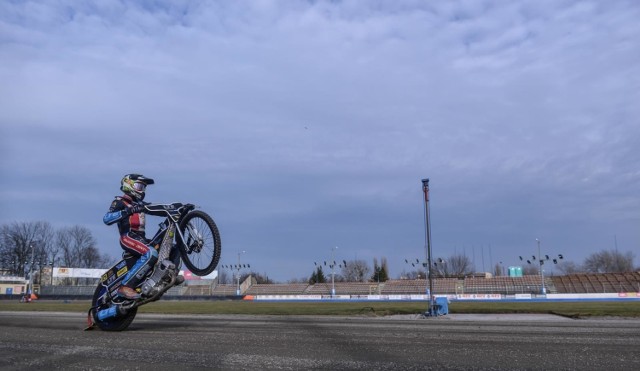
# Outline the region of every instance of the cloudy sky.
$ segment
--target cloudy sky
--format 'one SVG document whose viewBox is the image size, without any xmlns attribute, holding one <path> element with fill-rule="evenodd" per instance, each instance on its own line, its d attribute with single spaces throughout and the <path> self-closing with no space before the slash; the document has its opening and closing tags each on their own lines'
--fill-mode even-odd
<svg viewBox="0 0 640 371">
<path fill-rule="evenodd" d="M 464 252 L 475 261 L 477 270 L 490 270 L 490 263 L 517 264 L 519 255 L 537 254 L 536 238 L 540 238 L 542 254 L 560 254 L 580 264 L 588 254 L 616 247 L 622 251 L 640 252 L 640 4 L 636 1 L 284 1 L 3 1 L 0 6 L 0 223 L 46 220 L 56 228 L 79 225 L 90 228 L 103 252 L 118 257 L 117 229 L 101 222 L 124 174 L 136 171 L 157 180 L 148 190 L 147 201 L 195 203 L 214 217 L 222 234 L 224 264 L 235 263 L 243 250 L 242 261 L 279 282 L 311 275 L 314 261 L 328 260 L 335 245 L 337 260 L 387 258 L 392 278 L 411 268 L 403 259 L 425 258 L 424 207 L 421 178 L 430 178 L 432 246 L 436 258 Z M 154 231 L 158 220 L 151 218 L 147 229 Z"/>
</svg>

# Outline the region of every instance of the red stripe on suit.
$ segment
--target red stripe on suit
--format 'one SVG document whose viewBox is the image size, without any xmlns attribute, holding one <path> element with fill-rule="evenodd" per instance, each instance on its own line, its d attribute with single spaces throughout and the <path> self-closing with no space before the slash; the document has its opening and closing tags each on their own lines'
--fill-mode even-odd
<svg viewBox="0 0 640 371">
<path fill-rule="evenodd" d="M 143 242 L 130 237 L 127 235 L 122 235 L 120 239 L 121 245 L 128 250 L 134 253 L 141 255 L 145 254 L 150 248 Z"/>
</svg>

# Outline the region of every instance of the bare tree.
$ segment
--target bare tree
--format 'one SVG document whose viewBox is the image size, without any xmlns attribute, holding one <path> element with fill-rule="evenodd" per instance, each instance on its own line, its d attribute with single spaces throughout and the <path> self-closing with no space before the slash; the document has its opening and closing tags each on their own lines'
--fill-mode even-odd
<svg viewBox="0 0 640 371">
<path fill-rule="evenodd" d="M 80 267 L 87 268 L 105 268 L 115 263 L 113 258 L 106 254 L 101 254 L 98 249 L 94 246 L 90 246 L 80 252 Z"/>
<path fill-rule="evenodd" d="M 494 266 L 493 273 L 495 277 L 505 276 L 504 275 L 503 268 L 502 264 L 498 262 Z"/>
<path fill-rule="evenodd" d="M 12 273 L 21 275 L 25 273 L 27 267 L 31 268 L 33 265 L 44 264 L 47 260 L 47 248 L 50 244 L 53 236 L 53 231 L 51 225 L 47 222 L 40 221 L 36 222 L 15 222 L 10 225 L 2 225 L 0 228 L 0 250 L 1 262 L 4 269 Z"/>
<path fill-rule="evenodd" d="M 341 266 L 341 274 L 344 280 L 348 282 L 364 282 L 368 280 L 369 274 L 371 270 L 365 261 L 360 259 L 354 259 L 356 260 L 347 261 L 345 266 Z"/>
<path fill-rule="evenodd" d="M 557 264 L 557 266 L 558 270 L 563 274 L 570 274 L 582 272 L 585 270 L 579 265 L 572 261 L 564 261 Z"/>
<path fill-rule="evenodd" d="M 275 282 L 271 279 L 270 279 L 266 273 L 261 274 L 253 271 L 245 273 L 243 273 L 240 277 L 240 282 L 244 282 L 248 277 L 252 277 L 252 282 L 258 284 L 272 284 Z"/>
<path fill-rule="evenodd" d="M 101 255 L 97 249 L 95 239 L 91 233 L 87 228 L 80 226 L 72 226 L 74 227 L 63 228 L 57 231 L 56 236 L 56 244 L 61 253 L 62 263 L 68 267 L 93 268 L 104 268 L 114 261 L 107 255 Z"/>
<path fill-rule="evenodd" d="M 627 272 L 633 271 L 633 259 L 634 257 L 632 252 L 621 253 L 616 250 L 604 250 L 599 252 L 592 254 L 585 259 L 583 266 L 585 271 L 595 273 Z"/>
<path fill-rule="evenodd" d="M 231 275 L 226 271 L 228 270 L 218 268 L 218 283 L 221 284 L 225 284 L 232 283 Z"/>
<path fill-rule="evenodd" d="M 467 274 L 473 273 L 471 261 L 466 255 L 460 254 L 455 254 L 445 259 L 440 258 L 433 260 L 433 270 L 432 274 L 434 277 L 438 277 L 457 276 L 455 277 L 463 276 Z"/>
<path fill-rule="evenodd" d="M 427 271 L 418 269 L 419 270 L 415 270 L 407 272 L 402 272 L 399 278 L 404 279 L 425 279 L 426 277 L 426 272 Z"/>
<path fill-rule="evenodd" d="M 539 274 L 539 265 L 535 264 L 527 264 L 522 267 L 522 274 L 525 275 L 535 275 Z"/>
</svg>

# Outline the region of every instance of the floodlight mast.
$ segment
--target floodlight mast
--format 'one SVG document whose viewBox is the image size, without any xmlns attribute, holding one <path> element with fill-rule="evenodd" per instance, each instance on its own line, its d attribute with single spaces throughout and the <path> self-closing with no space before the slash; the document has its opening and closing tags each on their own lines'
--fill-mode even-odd
<svg viewBox="0 0 640 371">
<path fill-rule="evenodd" d="M 243 254 L 247 252 L 243 250 L 244 251 L 239 252 L 238 255 L 237 275 L 237 284 L 236 295 L 238 295 L 239 296 L 241 291 L 240 288 L 240 274 L 239 274 L 241 266 L 240 262 L 241 254 Z"/>
<path fill-rule="evenodd" d="M 429 178 L 425 178 L 427 179 L 422 179 L 424 199 L 425 225 L 425 247 L 427 259 L 427 271 L 429 287 L 428 292 L 428 300 L 429 305 L 428 310 L 430 314 L 434 307 L 433 298 L 432 264 L 431 236 L 430 225 L 429 195 Z"/>
<path fill-rule="evenodd" d="M 35 253 L 36 245 L 44 242 L 41 240 L 32 240 L 34 241 L 30 241 L 29 246 L 31 249 L 31 260 L 29 270 L 29 279 L 27 291 L 28 297 L 30 301 L 31 295 L 35 294 L 34 285 L 35 283 L 33 277 L 34 273 L 33 269 L 35 264 Z M 41 280 L 40 283 L 41 285 Z"/>
<path fill-rule="evenodd" d="M 33 273 L 33 267 L 35 260 L 35 245 L 36 241 L 32 241 L 29 245 L 31 248 L 31 260 L 29 272 L 29 281 L 27 293 L 29 296 L 29 300 L 33 296 L 31 295 L 35 293 L 33 286 L 34 286 Z"/>
<path fill-rule="evenodd" d="M 540 250 L 540 241 L 537 237 L 536 239 L 538 251 L 539 267 L 539 272 L 541 280 L 541 293 L 542 295 L 546 295 L 546 290 L 544 280 L 544 275 L 542 265 L 543 265 L 543 261 L 542 256 Z"/>
<path fill-rule="evenodd" d="M 334 254 L 336 249 L 338 249 L 338 247 L 336 246 L 330 251 L 332 251 L 331 264 L 332 274 L 331 272 L 332 278 L 332 284 L 331 297 L 334 298 L 335 296 L 335 284 L 334 275 L 335 275 L 334 271 L 336 263 L 335 262 L 335 258 Z"/>
</svg>

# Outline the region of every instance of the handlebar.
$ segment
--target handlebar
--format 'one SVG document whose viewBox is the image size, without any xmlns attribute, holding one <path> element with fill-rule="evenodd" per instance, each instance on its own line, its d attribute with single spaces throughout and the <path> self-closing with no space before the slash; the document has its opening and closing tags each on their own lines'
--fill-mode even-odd
<svg viewBox="0 0 640 371">
<path fill-rule="evenodd" d="M 185 214 L 195 209 L 197 207 L 193 204 L 172 203 L 170 204 L 154 204 L 148 203 L 144 205 L 145 213 L 152 215 L 159 216 L 163 216 L 181 214 Z"/>
</svg>

